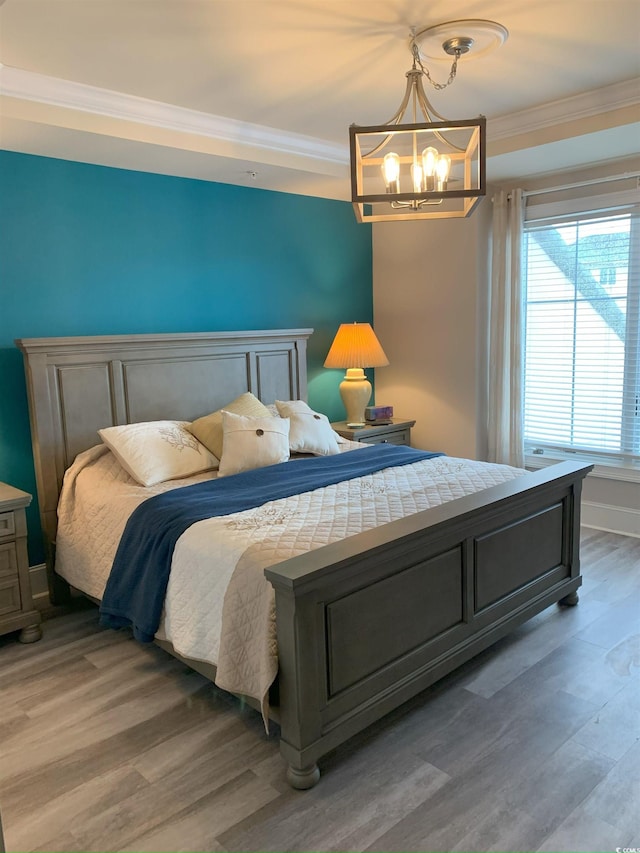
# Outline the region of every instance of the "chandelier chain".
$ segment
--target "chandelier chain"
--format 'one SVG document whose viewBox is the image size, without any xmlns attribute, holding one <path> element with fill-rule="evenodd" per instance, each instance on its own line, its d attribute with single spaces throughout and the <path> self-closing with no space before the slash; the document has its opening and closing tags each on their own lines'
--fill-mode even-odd
<svg viewBox="0 0 640 853">
<path fill-rule="evenodd" d="M 461 50 L 455 49 L 454 58 L 448 79 L 446 83 L 439 83 L 433 80 L 428 69 L 422 62 L 419 55 L 418 46 L 414 40 L 411 48 L 413 57 L 414 67 L 419 66 L 422 73 L 427 79 L 434 89 L 438 90 L 442 90 L 448 87 L 454 80 L 456 76 L 458 61 L 461 54 Z"/>
</svg>

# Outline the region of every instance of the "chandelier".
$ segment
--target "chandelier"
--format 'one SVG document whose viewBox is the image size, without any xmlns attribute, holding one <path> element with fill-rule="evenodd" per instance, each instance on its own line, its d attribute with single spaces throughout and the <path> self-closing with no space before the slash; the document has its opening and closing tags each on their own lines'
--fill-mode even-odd
<svg viewBox="0 0 640 853">
<path fill-rule="evenodd" d="M 438 113 L 427 98 L 423 83 L 425 77 L 437 91 L 446 88 L 455 80 L 459 58 L 479 45 L 482 53 L 503 42 L 507 35 L 505 28 L 491 21 L 458 21 L 427 28 L 417 34 L 413 30 L 411 41 L 412 67 L 406 74 L 406 89 L 400 107 L 389 121 L 378 126 L 350 126 L 350 149 L 352 201 L 358 222 L 398 221 L 443 218 L 461 218 L 469 216 L 486 192 L 486 119 L 482 115 L 474 119 L 448 120 Z M 421 60 L 419 43 L 422 39 L 441 38 L 443 34 L 448 35 L 441 43 L 441 49 L 453 59 L 448 81 L 443 84 L 436 83 Z M 449 34 L 465 29 L 479 36 Z M 410 108 L 410 120 L 402 123 Z"/>
</svg>

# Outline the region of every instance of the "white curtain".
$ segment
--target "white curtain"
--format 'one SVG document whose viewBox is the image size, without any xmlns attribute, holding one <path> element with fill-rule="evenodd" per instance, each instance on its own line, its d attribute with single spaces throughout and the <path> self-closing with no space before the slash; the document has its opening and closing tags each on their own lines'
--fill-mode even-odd
<svg viewBox="0 0 640 853">
<path fill-rule="evenodd" d="M 523 418 L 524 361 L 523 356 L 524 327 L 523 292 L 521 273 L 521 263 L 523 239 L 524 203 L 522 189 L 513 189 L 508 192 L 501 191 L 493 197 L 492 241 L 488 314 L 489 323 L 488 408 L 488 461 L 524 467 Z"/>
</svg>

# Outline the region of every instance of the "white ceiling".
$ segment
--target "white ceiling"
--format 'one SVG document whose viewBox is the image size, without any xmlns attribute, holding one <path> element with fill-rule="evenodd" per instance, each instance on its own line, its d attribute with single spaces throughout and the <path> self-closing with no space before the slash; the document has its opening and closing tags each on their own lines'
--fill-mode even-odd
<svg viewBox="0 0 640 853">
<path fill-rule="evenodd" d="M 505 44 L 486 55 L 461 57 L 456 81 L 443 92 L 429 91 L 436 110 L 451 119 L 488 116 L 488 182 L 494 182 L 585 166 L 640 154 L 640 0 L 295 0 L 0 0 L 0 148 L 42 155 L 340 199 L 349 199 L 348 124 L 378 124 L 387 121 L 399 106 L 411 62 L 409 31 L 457 19 L 485 19 L 499 22 L 510 32 Z M 452 60 L 445 55 L 427 64 L 433 78 L 444 83 Z"/>
</svg>

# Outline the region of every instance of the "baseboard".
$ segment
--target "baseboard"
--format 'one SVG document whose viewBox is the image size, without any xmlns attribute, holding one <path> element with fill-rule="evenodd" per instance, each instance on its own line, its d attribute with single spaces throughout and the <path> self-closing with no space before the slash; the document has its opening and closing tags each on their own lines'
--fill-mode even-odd
<svg viewBox="0 0 640 853">
<path fill-rule="evenodd" d="M 581 522 L 583 526 L 614 533 L 636 537 L 640 537 L 640 510 L 604 504 L 583 500 L 581 506 Z"/>
</svg>

